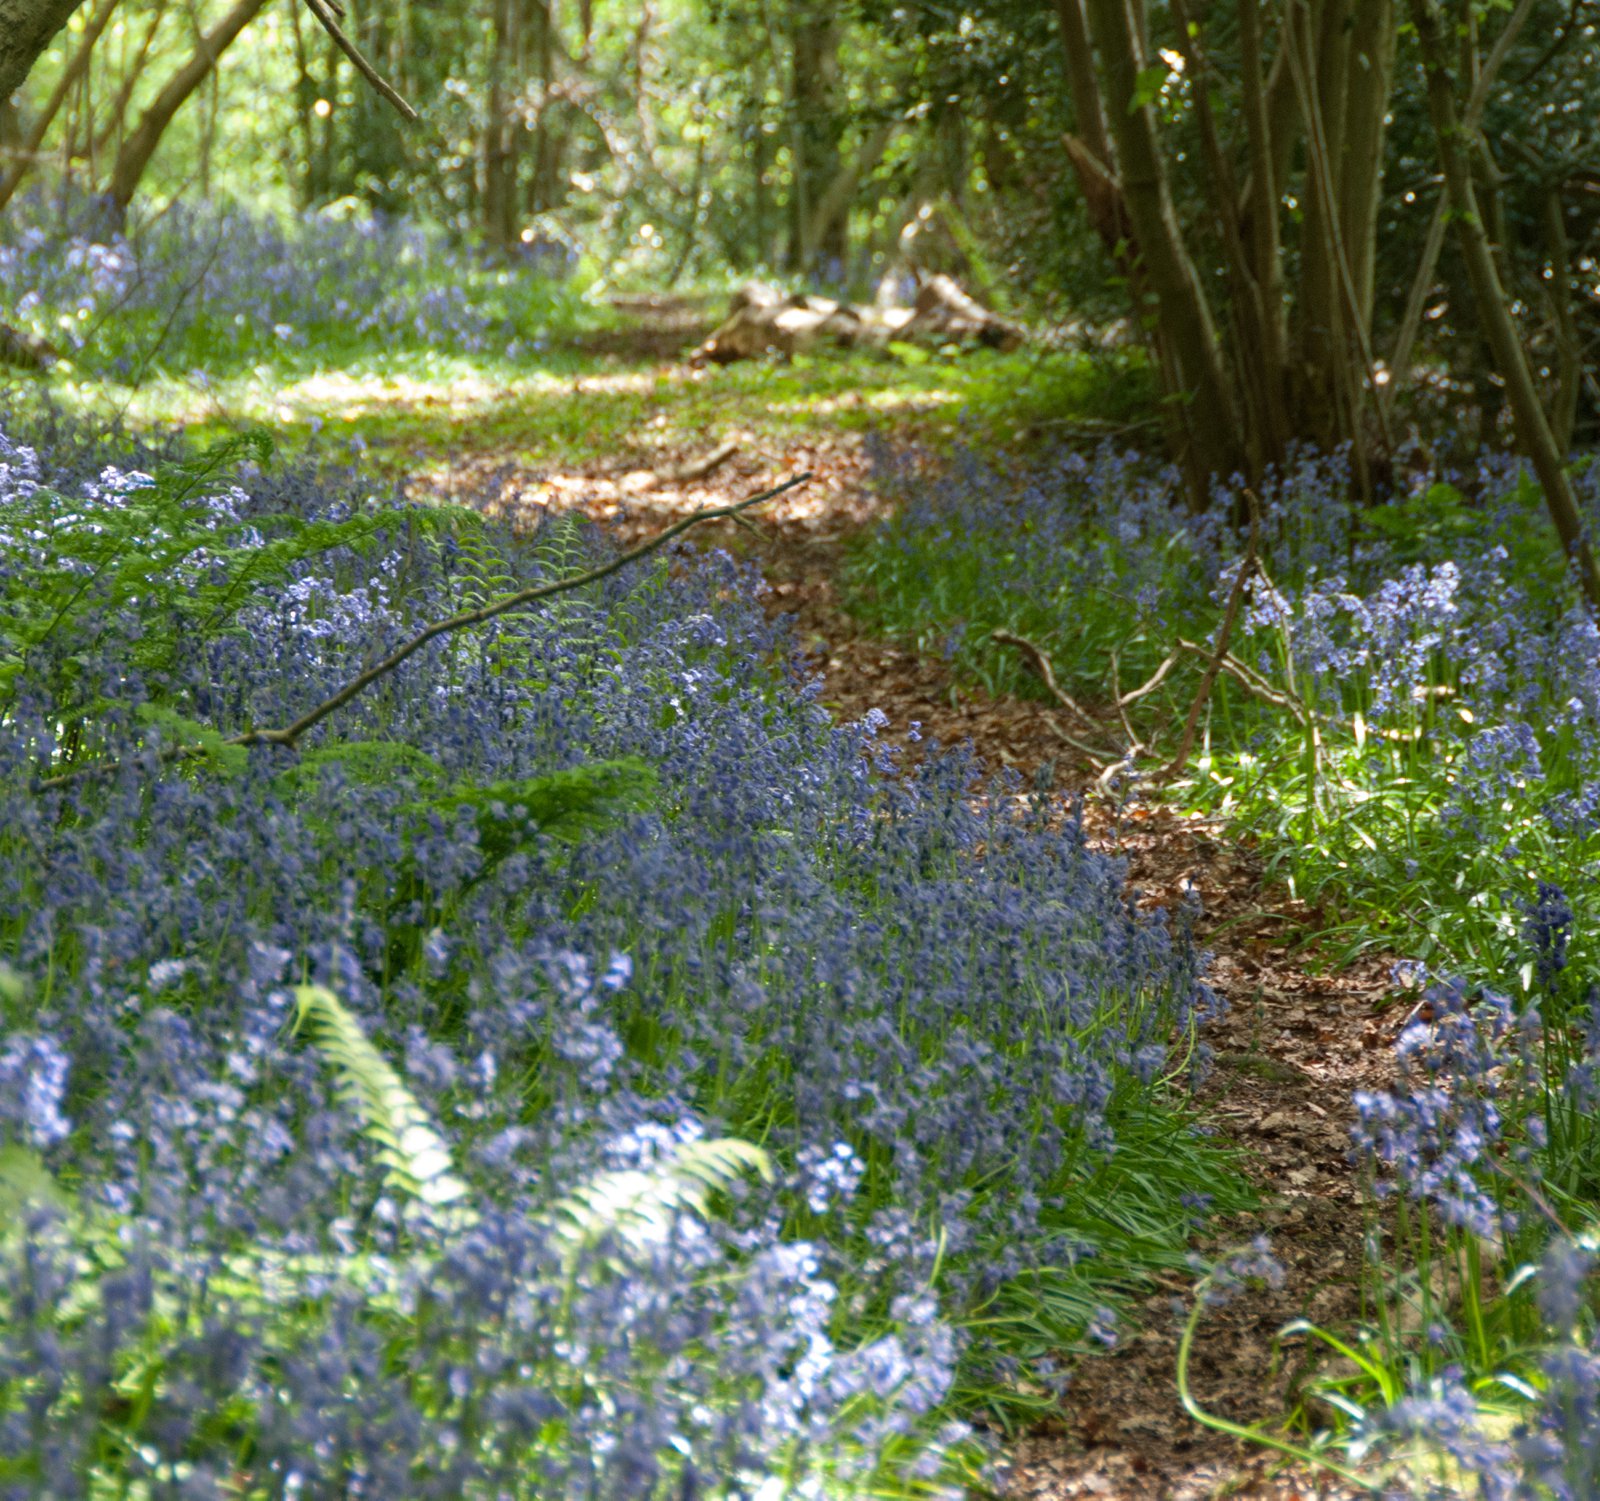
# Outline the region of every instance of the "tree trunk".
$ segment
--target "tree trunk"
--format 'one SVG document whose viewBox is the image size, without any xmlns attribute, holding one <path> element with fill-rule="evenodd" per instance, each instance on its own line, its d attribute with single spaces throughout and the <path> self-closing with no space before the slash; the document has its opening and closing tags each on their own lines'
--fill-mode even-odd
<svg viewBox="0 0 1600 1501">
<path fill-rule="evenodd" d="M 267 0 L 240 0 L 211 31 L 203 35 L 193 55 L 172 77 L 148 107 L 118 153 L 107 195 L 118 215 L 125 214 L 165 132 L 178 111 L 211 74 L 222 54 L 264 6 Z"/>
<path fill-rule="evenodd" d="M 1076 136 L 1102 165 L 1109 168 L 1112 159 L 1083 9 L 1083 0 L 1056 0 L 1058 27 L 1064 53 L 1069 92 L 1074 114 Z"/>
<path fill-rule="evenodd" d="M 1434 0 L 1408 0 L 1427 84 L 1428 105 L 1457 233 L 1481 327 L 1505 386 L 1520 447 L 1533 465 L 1562 546 L 1577 567 L 1580 583 L 1591 606 L 1600 610 L 1600 568 L 1583 531 L 1583 525 L 1563 459 L 1544 412 L 1524 350 L 1509 307 L 1480 214 L 1446 56 L 1442 24 Z"/>
<path fill-rule="evenodd" d="M 863 179 L 876 169 L 901 123 L 898 119 L 892 119 L 883 123 L 862 143 L 856 157 L 840 166 L 833 178 L 814 200 L 802 238 L 801 261 L 803 265 L 813 264 L 825 246 L 843 242 L 850 209 Z"/>
<path fill-rule="evenodd" d="M 119 151 L 123 143 L 128 108 L 148 63 L 153 42 L 166 12 L 167 0 L 157 0 L 150 12 L 144 33 L 131 64 L 127 65 L 104 124 L 99 127 L 94 149 L 99 155 L 113 148 Z"/>
<path fill-rule="evenodd" d="M 1125 0 L 1089 0 L 1093 39 L 1101 58 L 1106 114 L 1115 148 L 1123 198 L 1183 391 L 1169 394 L 1186 403 L 1186 425 L 1194 468 L 1207 475 L 1226 477 L 1243 470 L 1243 443 L 1219 349 L 1211 308 L 1179 230 L 1149 105 L 1137 104 L 1137 80 L 1145 62 Z M 1204 505 L 1205 495 L 1190 493 L 1193 504 Z"/>
<path fill-rule="evenodd" d="M 820 200 L 840 170 L 838 109 L 840 28 L 832 7 L 815 0 L 797 0 L 797 11 L 792 20 L 792 95 L 790 106 L 794 113 L 796 154 L 790 203 L 789 254 L 791 269 L 807 274 L 836 261 L 842 268 L 848 246 L 847 225 L 837 218 L 814 245 L 807 245 L 807 231 Z"/>
<path fill-rule="evenodd" d="M 8 98 L 19 89 L 37 60 L 83 0 L 0 0 L 0 98 Z"/>
<path fill-rule="evenodd" d="M 508 252 L 515 237 L 521 125 L 516 106 L 522 75 L 524 29 L 522 0 L 494 0 L 487 119 L 484 124 L 482 222 L 487 244 L 502 253 Z"/>
<path fill-rule="evenodd" d="M 48 98 L 17 149 L 16 159 L 0 182 L 0 210 L 5 207 L 32 166 L 50 128 L 72 88 L 89 68 L 95 46 L 120 0 L 101 0 L 85 29 L 83 36 Z"/>
</svg>

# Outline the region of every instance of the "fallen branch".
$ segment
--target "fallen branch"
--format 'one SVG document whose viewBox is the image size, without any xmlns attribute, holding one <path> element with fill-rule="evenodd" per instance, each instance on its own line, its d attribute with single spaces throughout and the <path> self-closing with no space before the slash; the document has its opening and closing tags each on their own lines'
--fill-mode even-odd
<svg viewBox="0 0 1600 1501">
<path fill-rule="evenodd" d="M 685 483 L 707 477 L 718 469 L 739 450 L 740 445 L 737 440 L 728 440 L 699 460 L 666 471 L 662 476 L 663 481 L 670 483 Z"/>
<path fill-rule="evenodd" d="M 990 639 L 998 644 L 1015 647 L 1025 653 L 1051 696 L 1089 730 L 1099 731 L 1102 727 L 1059 686 L 1049 656 L 1035 643 L 1004 629 L 994 629 Z M 1051 719 L 1051 724 L 1060 738 L 1089 757 L 1101 769 L 1109 762 L 1114 765 L 1124 761 L 1128 753 L 1096 749 L 1072 737 Z"/>
<path fill-rule="evenodd" d="M 1273 706 L 1291 712 L 1303 725 L 1313 716 L 1312 711 L 1297 697 L 1271 687 L 1261 675 L 1232 653 L 1224 653 L 1220 659 L 1221 670 L 1237 681 L 1254 697 Z M 1175 644 L 1180 650 L 1210 658 L 1214 655 L 1214 648 L 1179 637 Z"/>
<path fill-rule="evenodd" d="M 301 737 L 400 666 L 428 643 L 443 635 L 486 622 L 515 609 L 603 580 L 662 547 L 670 540 L 702 522 L 733 516 L 808 482 L 813 476 L 809 470 L 742 501 L 698 511 L 677 521 L 653 537 L 597 567 L 575 575 L 521 589 L 477 609 L 435 621 L 286 727 L 249 730 L 212 744 L 175 746 L 161 753 L 162 762 L 169 763 L 211 755 L 218 749 L 272 744 L 295 748 Z M 113 773 L 126 763 L 115 759 L 90 764 L 35 783 L 35 791 L 45 791 L 91 777 Z"/>
<path fill-rule="evenodd" d="M 1120 674 L 1120 646 L 1112 651 L 1110 665 L 1112 683 L 1113 703 L 1125 733 L 1128 747 L 1125 756 L 1130 759 L 1147 748 L 1133 729 L 1127 712 L 1126 701 L 1122 692 Z"/>
<path fill-rule="evenodd" d="M 649 471 L 642 479 L 637 476 L 629 476 L 629 483 L 637 482 L 636 489 L 643 491 L 652 490 L 662 485 L 681 485 L 708 477 L 738 452 L 741 445 L 737 440 L 728 440 L 701 458 L 673 468 Z"/>
<path fill-rule="evenodd" d="M 1162 683 L 1180 659 L 1181 652 L 1175 651 L 1166 658 L 1151 677 L 1143 684 L 1118 698 L 1118 706 L 1125 707 L 1146 696 Z"/>
</svg>

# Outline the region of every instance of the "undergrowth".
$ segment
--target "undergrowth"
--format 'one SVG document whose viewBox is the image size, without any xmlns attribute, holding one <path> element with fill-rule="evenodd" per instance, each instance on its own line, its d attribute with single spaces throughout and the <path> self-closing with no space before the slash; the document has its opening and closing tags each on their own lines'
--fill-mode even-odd
<svg viewBox="0 0 1600 1501">
<path fill-rule="evenodd" d="M 1600 1216 L 1600 1122 L 1593 1080 L 1600 1063 L 1600 832 L 1600 634 L 1563 563 L 1532 480 L 1512 461 L 1493 457 L 1460 474 L 1417 465 L 1404 491 L 1374 509 L 1355 506 L 1340 462 L 1308 457 L 1261 487 L 1254 542 L 1225 518 L 1246 513 L 1246 499 L 1222 489 L 1204 515 L 1184 511 L 1176 476 L 1141 458 L 1107 452 L 1001 473 L 967 457 L 932 479 L 886 455 L 883 474 L 899 508 L 854 551 L 851 607 L 872 626 L 945 654 L 992 691 L 1034 694 L 1068 737 L 1102 755 L 1108 781 L 1225 821 L 1300 904 L 1302 941 L 1335 965 L 1368 951 L 1405 955 L 1394 980 L 1404 1077 L 1394 1092 L 1359 1098 L 1356 1142 L 1380 1204 L 1367 1274 L 1373 1321 L 1355 1334 L 1323 1332 L 1348 1362 L 1307 1411 L 1360 1455 L 1421 1441 L 1428 1456 L 1409 1469 L 1415 1486 L 1452 1485 L 1477 1475 L 1488 1494 L 1591 1495 L 1600 1478 L 1591 1417 L 1600 1389 L 1589 1237 Z M 1048 660 L 1065 699 L 1048 694 L 1030 655 L 992 637 L 996 629 L 1031 641 Z M 1600 519 L 1596 471 L 1580 462 L 1574 476 L 1590 519 Z M 1225 604 L 1238 583 L 1242 608 L 1224 641 Z M 1182 729 L 1199 703 L 1196 743 L 1181 755 Z M 1474 1412 L 1511 1409 L 1497 1429 Z M 1210 663 L 1220 670 L 1208 695 L 1200 688 Z"/>
<path fill-rule="evenodd" d="M 467 510 L 408 507 L 361 482 L 275 466 L 250 438 L 206 455 L 111 455 L 60 423 L 30 448 L 14 425 L 0 452 L 0 1018 L 0 1489 L 65 1497 L 953 1495 L 984 1463 L 975 1422 L 1008 1424 L 1050 1406 L 1060 1358 L 1115 1339 L 1118 1307 L 1155 1272 L 1180 1268 L 1195 1223 L 1250 1201 L 1236 1167 L 1185 1105 L 1196 1019 L 1210 1002 L 1183 921 L 1140 916 L 1122 896 L 1122 872 L 1042 801 L 993 796 L 959 756 L 901 778 L 876 720 L 836 728 L 792 669 L 747 574 L 725 556 L 678 553 L 432 642 L 293 745 L 230 743 L 247 730 L 289 723 L 429 622 L 584 566 L 606 543 L 570 522 L 520 541 Z"/>
</svg>

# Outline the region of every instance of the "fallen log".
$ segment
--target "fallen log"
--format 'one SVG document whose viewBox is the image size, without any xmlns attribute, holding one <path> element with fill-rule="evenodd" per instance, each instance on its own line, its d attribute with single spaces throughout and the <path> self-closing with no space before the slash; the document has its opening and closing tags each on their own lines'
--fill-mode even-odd
<svg viewBox="0 0 1600 1501">
<path fill-rule="evenodd" d="M 921 281 L 911 307 L 883 307 L 848 304 L 805 292 L 786 296 L 772 287 L 752 282 L 734 294 L 727 318 L 690 357 L 691 364 L 726 363 L 775 355 L 786 359 L 818 347 L 881 348 L 898 341 L 928 345 L 980 345 L 1008 350 L 1018 347 L 1027 337 L 1022 327 L 984 308 L 947 275 L 934 275 Z"/>
</svg>

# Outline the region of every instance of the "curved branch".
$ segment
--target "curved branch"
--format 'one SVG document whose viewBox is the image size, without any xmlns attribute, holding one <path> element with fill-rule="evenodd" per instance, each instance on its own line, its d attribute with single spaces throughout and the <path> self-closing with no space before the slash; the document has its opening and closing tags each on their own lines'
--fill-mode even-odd
<svg viewBox="0 0 1600 1501">
<path fill-rule="evenodd" d="M 176 746 L 162 753 L 161 761 L 169 763 L 211 754 L 217 749 L 272 744 L 294 748 L 301 737 L 396 669 L 428 643 L 444 635 L 488 621 L 523 606 L 603 580 L 653 552 L 692 527 L 706 521 L 731 517 L 808 482 L 813 476 L 809 470 L 746 499 L 725 506 L 703 509 L 683 518 L 646 541 L 586 572 L 518 590 L 484 606 L 433 622 L 287 726 L 249 730 L 212 744 Z M 35 791 L 47 791 L 91 777 L 113 773 L 125 763 L 107 759 L 35 783 Z"/>
<path fill-rule="evenodd" d="M 335 12 L 343 13 L 343 6 L 335 0 L 305 0 L 307 7 L 337 46 L 369 84 L 407 120 L 414 122 L 419 119 L 417 112 L 374 68 L 339 25 Z"/>
</svg>

